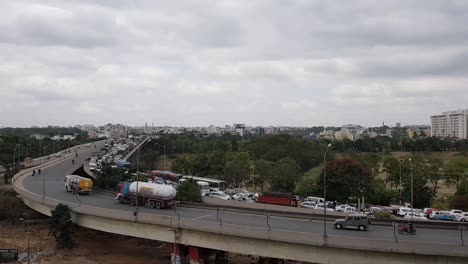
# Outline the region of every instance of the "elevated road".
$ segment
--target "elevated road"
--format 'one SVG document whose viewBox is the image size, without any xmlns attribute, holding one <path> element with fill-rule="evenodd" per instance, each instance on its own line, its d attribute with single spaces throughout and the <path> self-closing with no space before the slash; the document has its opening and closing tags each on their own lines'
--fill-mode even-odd
<svg viewBox="0 0 468 264">
<path fill-rule="evenodd" d="M 84 226 L 105 231 L 172 242 L 197 245 L 222 250 L 240 253 L 323 263 L 346 260 L 346 263 L 375 263 L 386 260 L 390 263 L 416 263 L 416 257 L 424 263 L 467 263 L 468 247 L 462 245 L 462 232 L 455 230 L 423 229 L 419 227 L 416 236 L 394 234 L 394 227 L 373 226 L 366 232 L 334 229 L 332 223 L 327 223 L 327 240 L 324 248 L 323 230 L 323 222 L 314 220 L 283 217 L 269 217 L 259 214 L 228 212 L 207 209 L 187 208 L 178 208 L 166 210 L 160 210 L 143 207 L 137 208 L 119 204 L 111 197 L 96 193 L 84 196 L 75 196 L 64 190 L 64 176 L 76 167 L 82 165 L 95 149 L 82 147 L 78 151 L 80 157 L 69 156 L 48 164 L 41 175 L 31 176 L 27 173 L 15 175 L 15 188 L 29 206 L 45 214 L 59 202 L 68 204 L 74 212 L 74 221 Z M 96 147 L 100 148 L 103 142 L 99 142 Z M 350 262 L 350 256 L 356 260 Z M 75 165 L 70 161 L 75 158 Z M 359 252 L 365 252 L 361 256 Z"/>
</svg>

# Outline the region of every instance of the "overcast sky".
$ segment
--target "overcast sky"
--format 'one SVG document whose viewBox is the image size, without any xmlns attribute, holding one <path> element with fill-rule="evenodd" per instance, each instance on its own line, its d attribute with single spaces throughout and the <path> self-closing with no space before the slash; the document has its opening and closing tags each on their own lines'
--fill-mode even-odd
<svg viewBox="0 0 468 264">
<path fill-rule="evenodd" d="M 430 115 L 444 111 L 468 108 L 468 0 L 381 1 L 248 0 L 242 1 L 153 1 L 111 0 L 49 1 L 5 0 L 0 2 L 0 126 L 29 126 L 122 123 L 130 125 L 161 125 L 194 126 L 245 123 L 249 125 L 289 125 L 300 126 L 357 124 L 365 126 L 388 124 L 430 124 Z"/>
</svg>

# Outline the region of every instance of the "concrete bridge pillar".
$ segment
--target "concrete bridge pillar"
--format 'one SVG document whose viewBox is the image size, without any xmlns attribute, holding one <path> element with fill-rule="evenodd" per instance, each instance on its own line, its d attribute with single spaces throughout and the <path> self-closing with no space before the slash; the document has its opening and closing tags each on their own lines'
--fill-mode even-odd
<svg viewBox="0 0 468 264">
<path fill-rule="evenodd" d="M 194 246 L 189 246 L 190 264 L 224 264 L 228 263 L 228 252 L 221 251 L 208 249 L 206 248 L 202 248 Z"/>
<path fill-rule="evenodd" d="M 181 260 L 183 259 L 183 256 L 181 256 L 181 248 L 182 246 L 178 244 L 172 243 L 171 246 L 171 264 L 181 264 Z"/>
</svg>

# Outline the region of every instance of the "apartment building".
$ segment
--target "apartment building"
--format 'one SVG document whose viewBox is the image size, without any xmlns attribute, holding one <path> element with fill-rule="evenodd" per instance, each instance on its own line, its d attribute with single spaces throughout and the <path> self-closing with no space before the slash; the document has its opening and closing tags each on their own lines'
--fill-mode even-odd
<svg viewBox="0 0 468 264">
<path fill-rule="evenodd" d="M 466 110 L 461 110 L 445 112 L 439 115 L 435 115 L 431 116 L 431 135 L 435 137 L 444 138 L 448 137 L 452 138 L 463 139 L 468 139 L 468 109 L 464 109 Z"/>
</svg>

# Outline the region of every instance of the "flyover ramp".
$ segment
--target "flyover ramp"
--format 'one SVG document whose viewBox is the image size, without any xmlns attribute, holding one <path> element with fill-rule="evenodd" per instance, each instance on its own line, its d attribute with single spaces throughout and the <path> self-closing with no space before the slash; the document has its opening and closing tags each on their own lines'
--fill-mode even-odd
<svg viewBox="0 0 468 264">
<path fill-rule="evenodd" d="M 137 214 L 134 207 L 119 204 L 111 197 L 95 193 L 85 196 L 76 196 L 64 191 L 63 177 L 71 168 L 71 161 L 65 158 L 61 161 L 48 163 L 44 169 L 46 177 L 31 177 L 27 170 L 16 175 L 14 187 L 28 206 L 44 214 L 50 215 L 50 211 L 59 203 L 67 204 L 71 208 L 74 222 L 83 226 L 108 232 L 163 241 L 197 246 L 238 253 L 321 263 L 467 263 L 468 247 L 461 245 L 460 233 L 455 230 L 418 229 L 417 236 L 394 236 L 392 227 L 374 226 L 367 232 L 348 230 L 334 230 L 332 224 L 327 224 L 327 243 L 324 247 L 323 230 L 323 222 L 313 220 L 282 217 L 268 217 L 264 215 L 192 208 L 178 208 L 170 210 L 161 210 L 139 207 Z M 93 151 L 84 149 L 74 164 L 83 164 L 85 159 Z M 43 196 L 43 186 L 45 186 L 45 196 Z M 45 181 L 45 185 L 40 185 Z"/>
</svg>

